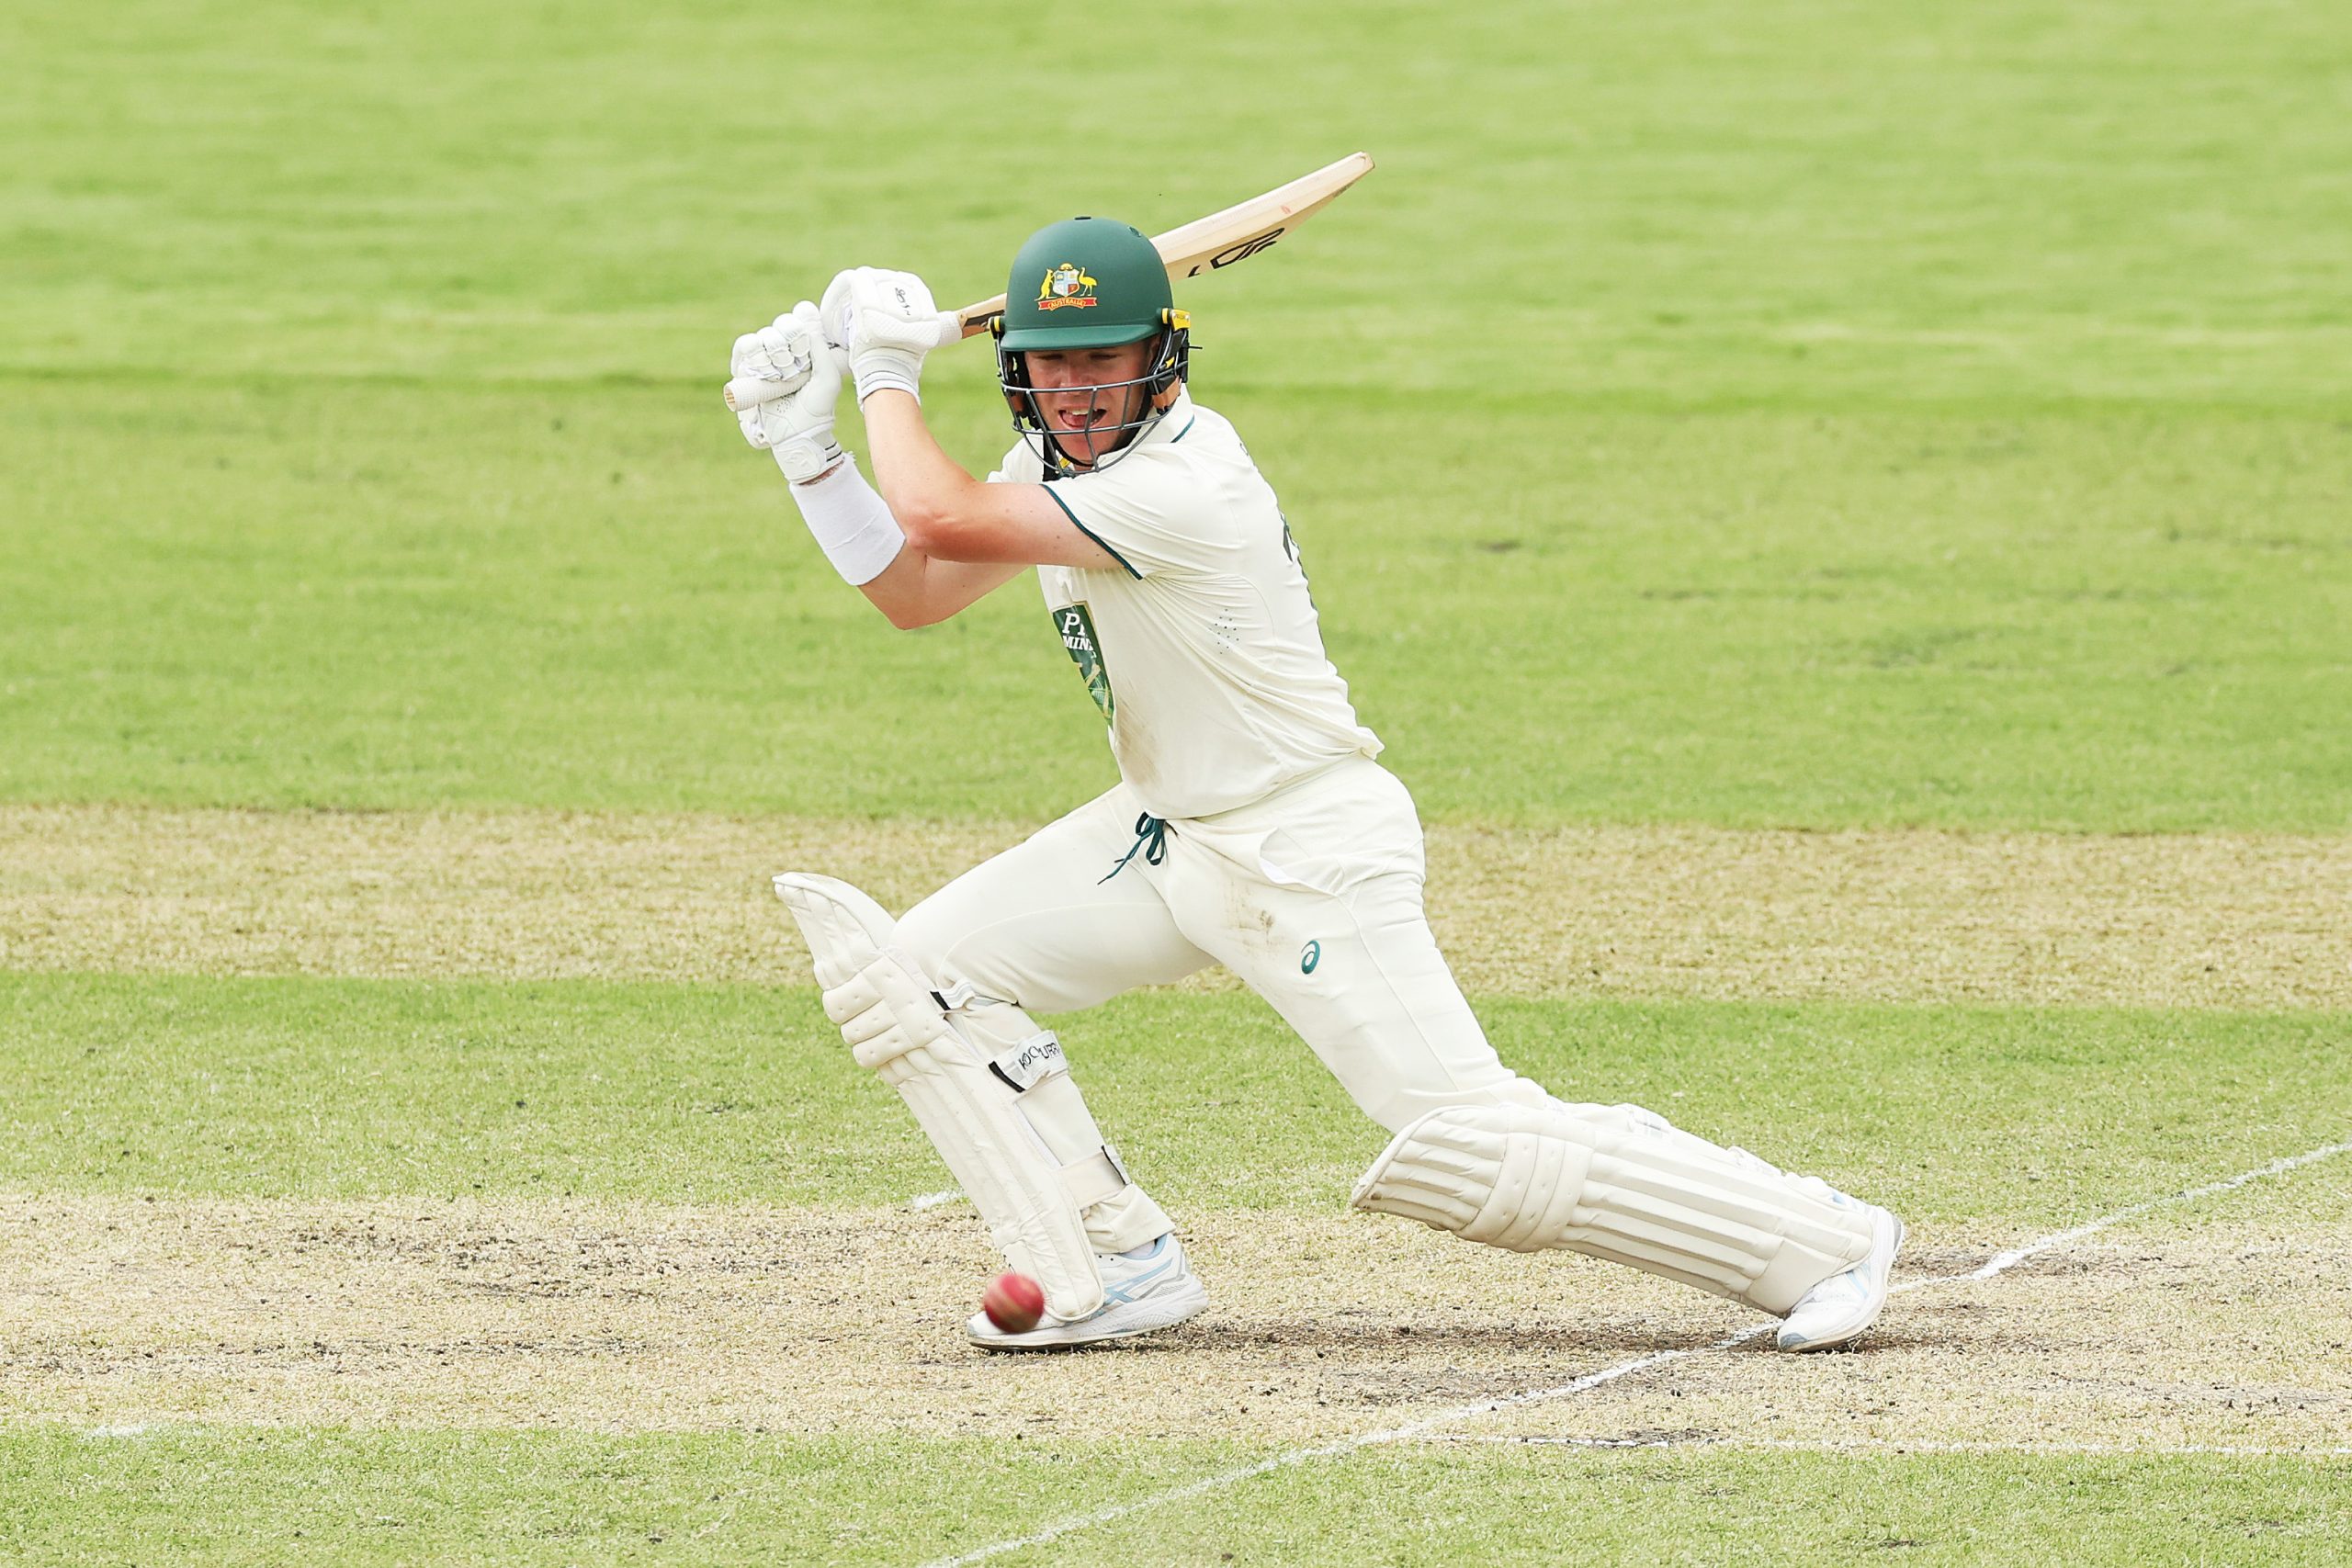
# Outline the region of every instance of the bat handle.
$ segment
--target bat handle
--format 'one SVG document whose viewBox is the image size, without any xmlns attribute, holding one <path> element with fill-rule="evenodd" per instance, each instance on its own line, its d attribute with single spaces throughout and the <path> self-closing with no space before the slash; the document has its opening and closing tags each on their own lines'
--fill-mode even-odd
<svg viewBox="0 0 2352 1568">
<path fill-rule="evenodd" d="M 942 313 L 942 345 L 986 333 L 989 320 L 1003 311 L 1006 298 L 1001 295 L 989 300 L 956 310 Z"/>
<path fill-rule="evenodd" d="M 741 378 L 729 379 L 721 390 L 723 399 L 729 411 L 741 412 L 756 406 L 789 395 L 807 381 L 806 373 L 789 379 Z"/>
<path fill-rule="evenodd" d="M 806 375 L 786 378 L 733 378 L 725 384 L 722 394 L 727 408 L 737 412 L 795 393 L 806 381 Z M 989 310 L 978 313 L 968 326 L 964 320 L 966 312 L 947 311 L 940 313 L 937 320 L 937 346 L 945 347 L 983 330 Z M 838 345 L 829 345 L 835 354 L 842 353 Z"/>
</svg>

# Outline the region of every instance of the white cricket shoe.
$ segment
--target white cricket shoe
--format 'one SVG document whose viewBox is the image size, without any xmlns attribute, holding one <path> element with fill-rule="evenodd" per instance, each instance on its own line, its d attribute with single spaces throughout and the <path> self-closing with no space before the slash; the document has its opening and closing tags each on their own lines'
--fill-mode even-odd
<svg viewBox="0 0 2352 1568">
<path fill-rule="evenodd" d="M 1174 1326 L 1201 1313 L 1208 1303 L 1205 1290 L 1191 1270 L 1180 1240 L 1171 1233 L 1159 1238 L 1142 1257 L 1097 1254 L 1105 1291 L 1105 1306 L 1085 1318 L 1069 1323 L 1046 1322 L 1026 1332 L 1012 1335 L 997 1327 L 984 1313 L 974 1314 L 967 1324 L 967 1338 L 990 1351 L 1068 1348 L 1131 1337 Z"/>
<path fill-rule="evenodd" d="M 1824 1280 L 1804 1294 L 1786 1316 L 1777 1334 L 1776 1348 L 1785 1351 L 1815 1351 L 1845 1346 L 1856 1340 L 1878 1320 L 1889 1294 L 1892 1267 L 1906 1232 L 1901 1221 L 1885 1209 L 1868 1205 L 1871 1222 L 1871 1247 L 1864 1258 Z"/>
</svg>

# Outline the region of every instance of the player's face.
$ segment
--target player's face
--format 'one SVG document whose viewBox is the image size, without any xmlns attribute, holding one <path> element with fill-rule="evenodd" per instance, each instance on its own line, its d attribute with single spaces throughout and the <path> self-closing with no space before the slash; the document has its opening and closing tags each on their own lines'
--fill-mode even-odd
<svg viewBox="0 0 2352 1568">
<path fill-rule="evenodd" d="M 1148 371 L 1156 344 L 1149 339 L 1114 347 L 1029 351 L 1026 356 L 1028 378 L 1047 429 L 1065 457 L 1080 466 L 1091 467 L 1097 456 L 1111 450 L 1121 438 L 1114 428 L 1139 419 L 1148 395 L 1143 385 L 1119 386 L 1122 382 L 1140 382 Z"/>
</svg>

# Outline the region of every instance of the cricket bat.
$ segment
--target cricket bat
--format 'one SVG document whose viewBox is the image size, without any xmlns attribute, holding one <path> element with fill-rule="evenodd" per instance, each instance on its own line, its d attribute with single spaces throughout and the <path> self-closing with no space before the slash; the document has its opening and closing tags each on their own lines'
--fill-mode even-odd
<svg viewBox="0 0 2352 1568">
<path fill-rule="evenodd" d="M 1294 229 L 1321 210 L 1374 168 L 1374 159 L 1361 151 L 1268 192 L 1156 236 L 1153 242 L 1172 280 L 1219 271 L 1263 253 Z M 941 315 L 941 346 L 984 333 L 989 318 L 1004 310 L 1006 297 L 1001 294 Z M 805 378 L 778 380 L 739 378 L 727 383 L 723 393 L 729 408 L 738 410 L 790 394 Z"/>
</svg>

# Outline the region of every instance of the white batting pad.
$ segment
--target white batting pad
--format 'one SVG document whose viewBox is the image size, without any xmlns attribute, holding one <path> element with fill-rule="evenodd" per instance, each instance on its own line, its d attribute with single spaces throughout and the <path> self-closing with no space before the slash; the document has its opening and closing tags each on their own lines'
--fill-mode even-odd
<svg viewBox="0 0 2352 1568">
<path fill-rule="evenodd" d="M 1522 1251 L 1561 1248 L 1638 1268 L 1783 1316 L 1811 1287 L 1864 1257 L 1871 1245 L 1870 1209 L 1816 1180 L 1791 1176 L 1744 1152 L 1711 1145 L 1636 1107 L 1552 1103 L 1542 1106 L 1453 1106 L 1430 1112 L 1401 1131 L 1356 1186 L 1351 1202 L 1358 1209 L 1394 1213 L 1489 1245 Z"/>
<path fill-rule="evenodd" d="M 840 1027 L 856 1060 L 896 1088 L 990 1230 L 1012 1268 L 1037 1278 L 1046 1293 L 1047 1315 L 1062 1322 L 1086 1317 L 1103 1305 L 1103 1287 L 1073 1185 L 1015 1103 L 1016 1089 L 992 1073 L 990 1060 L 963 1037 L 949 1021 L 935 989 L 907 955 L 891 946 L 896 922 L 869 897 L 836 878 L 786 873 L 773 882 L 809 944 L 827 1015 Z"/>
</svg>

